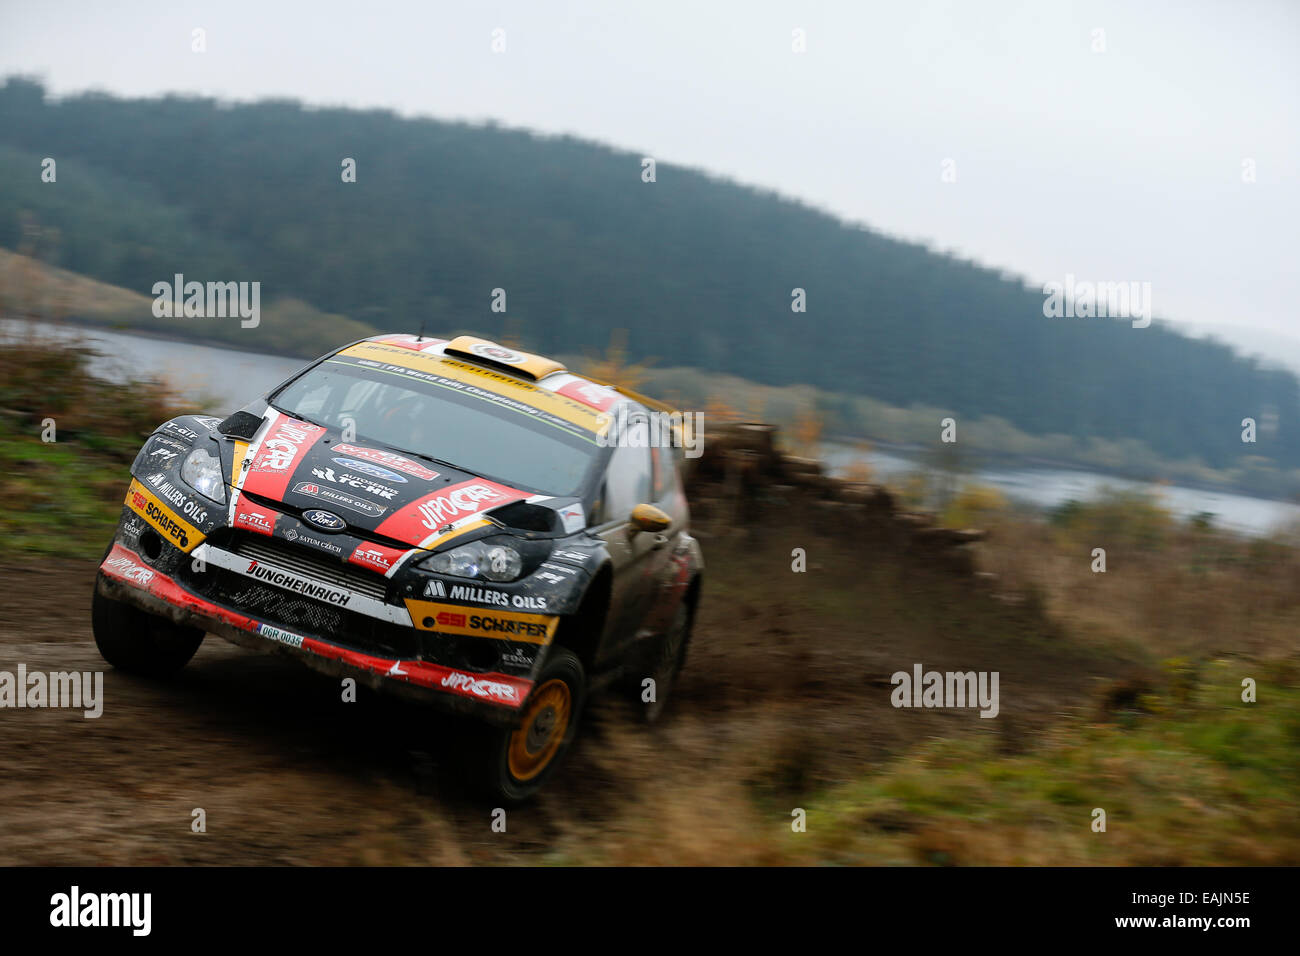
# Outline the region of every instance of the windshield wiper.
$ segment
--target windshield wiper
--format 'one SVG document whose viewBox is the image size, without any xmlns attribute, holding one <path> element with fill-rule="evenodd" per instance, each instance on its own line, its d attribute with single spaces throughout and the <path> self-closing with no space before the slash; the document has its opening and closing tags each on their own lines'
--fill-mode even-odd
<svg viewBox="0 0 1300 956">
<path fill-rule="evenodd" d="M 447 468 L 472 474 L 477 474 L 469 469 L 468 469 L 448 461 L 431 456 L 423 453 L 410 450 L 394 445 L 388 446 L 403 454 L 410 455 Z"/>
<path fill-rule="evenodd" d="M 273 403 L 268 402 L 269 407 L 283 414 L 299 420 L 305 421 L 318 427 L 329 429 L 328 426 L 309 417 L 300 413 L 287 410 L 278 406 Z"/>
</svg>

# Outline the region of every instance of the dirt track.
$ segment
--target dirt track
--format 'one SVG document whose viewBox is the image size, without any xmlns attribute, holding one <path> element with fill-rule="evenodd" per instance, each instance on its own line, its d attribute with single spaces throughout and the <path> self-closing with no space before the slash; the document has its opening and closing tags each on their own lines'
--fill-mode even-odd
<svg viewBox="0 0 1300 956">
<path fill-rule="evenodd" d="M 92 642 L 88 618 L 94 563 L 0 569 L 0 670 L 104 670 L 104 716 L 92 721 L 71 710 L 0 710 L 0 864 L 289 864 L 583 862 L 763 862 L 762 845 L 820 785 L 863 772 L 922 737 L 967 730 L 1002 734 L 1008 746 L 1083 699 L 1108 666 L 1063 646 L 1015 608 L 999 619 L 996 601 L 964 602 L 947 582 L 912 583 L 915 593 L 899 593 L 892 569 L 813 569 L 787 586 L 756 588 L 754 584 L 792 581 L 784 542 L 762 552 L 746 546 L 746 573 L 728 574 L 725 548 L 712 548 L 713 572 L 673 716 L 664 727 L 646 731 L 618 697 L 597 698 L 566 767 L 534 803 L 510 812 L 506 834 L 491 832 L 489 811 L 447 784 L 439 740 L 426 710 L 363 691 L 358 703 L 342 704 L 337 684 L 282 658 L 254 654 L 209 636 L 188 668 L 167 684 L 133 677 L 105 667 Z M 981 722 L 974 712 L 896 710 L 889 705 L 889 674 L 914 662 L 942 668 L 1001 670 L 1003 718 Z M 191 833 L 191 811 L 206 810 L 207 833 Z"/>
</svg>

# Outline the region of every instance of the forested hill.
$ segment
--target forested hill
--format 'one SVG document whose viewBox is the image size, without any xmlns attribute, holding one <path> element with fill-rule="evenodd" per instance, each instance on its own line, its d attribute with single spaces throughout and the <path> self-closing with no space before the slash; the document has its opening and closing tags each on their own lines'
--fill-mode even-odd
<svg viewBox="0 0 1300 956">
<path fill-rule="evenodd" d="M 922 404 L 965 416 L 1000 416 L 1027 432 L 1142 439 L 1163 455 L 1232 466 L 1246 451 L 1300 465 L 1297 381 L 1289 374 L 1263 370 L 1221 346 L 1109 319 L 1046 319 L 1041 290 L 984 268 L 849 225 L 793 201 L 659 161 L 656 183 L 642 182 L 641 156 L 585 142 L 493 127 L 400 118 L 390 112 L 307 108 L 285 100 L 233 106 L 195 97 L 130 100 L 92 93 L 55 101 L 35 82 L 10 78 L 0 90 L 0 246 L 20 247 L 24 220 L 59 230 L 53 263 L 143 293 L 179 272 L 194 280 L 261 280 L 263 302 L 291 297 L 382 329 L 510 331 L 539 352 L 573 353 L 605 345 L 613 328 L 627 329 L 630 353 L 781 384 L 803 382 L 904 406 Z M 1262 418 L 1276 408 L 1280 427 L 1254 446 L 1240 442 L 1242 417 Z M 245 339 L 235 321 L 208 319 L 202 335 Z M 57 182 L 41 182 L 42 158 L 57 160 Z M 791 312 L 791 292 L 806 289 L 807 312 Z M 495 288 L 506 289 L 507 313 L 490 311 Z M 341 181 L 343 158 L 356 159 L 356 183 Z M 301 339 L 303 352 L 321 351 L 337 342 Z"/>
</svg>

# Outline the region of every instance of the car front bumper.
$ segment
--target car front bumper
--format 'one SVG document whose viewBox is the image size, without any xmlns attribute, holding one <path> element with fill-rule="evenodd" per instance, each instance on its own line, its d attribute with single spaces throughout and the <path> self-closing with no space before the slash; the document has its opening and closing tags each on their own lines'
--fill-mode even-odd
<svg viewBox="0 0 1300 956">
<path fill-rule="evenodd" d="M 314 670 L 337 677 L 350 677 L 367 687 L 431 703 L 443 710 L 470 715 L 501 726 L 513 726 L 534 682 L 516 676 L 493 673 L 465 672 L 423 660 L 391 659 L 369 654 L 318 635 L 296 633 L 193 594 L 175 579 L 151 567 L 139 554 L 115 542 L 99 568 L 96 587 L 100 594 L 186 626 L 197 627 L 248 648 L 291 655 Z"/>
</svg>

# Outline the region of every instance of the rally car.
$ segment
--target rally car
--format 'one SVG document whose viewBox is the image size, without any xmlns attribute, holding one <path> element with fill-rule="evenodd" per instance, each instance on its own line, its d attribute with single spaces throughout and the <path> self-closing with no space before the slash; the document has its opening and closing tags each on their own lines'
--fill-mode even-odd
<svg viewBox="0 0 1300 956">
<path fill-rule="evenodd" d="M 242 645 L 288 654 L 319 671 L 426 701 L 473 718 L 478 783 L 504 801 L 524 800 L 542 785 L 572 741 L 588 692 L 616 683 L 629 689 L 646 720 L 659 717 L 685 658 L 704 567 L 679 476 L 680 443 L 668 440 L 681 416 L 641 396 L 570 373 L 558 362 L 468 335 L 446 340 L 414 335 L 384 335 L 354 343 L 313 362 L 261 399 L 224 419 L 188 414 L 159 425 L 133 462 L 120 523 L 98 571 L 93 602 L 93 630 L 101 654 L 114 667 L 161 677 L 186 665 L 208 632 Z"/>
</svg>

